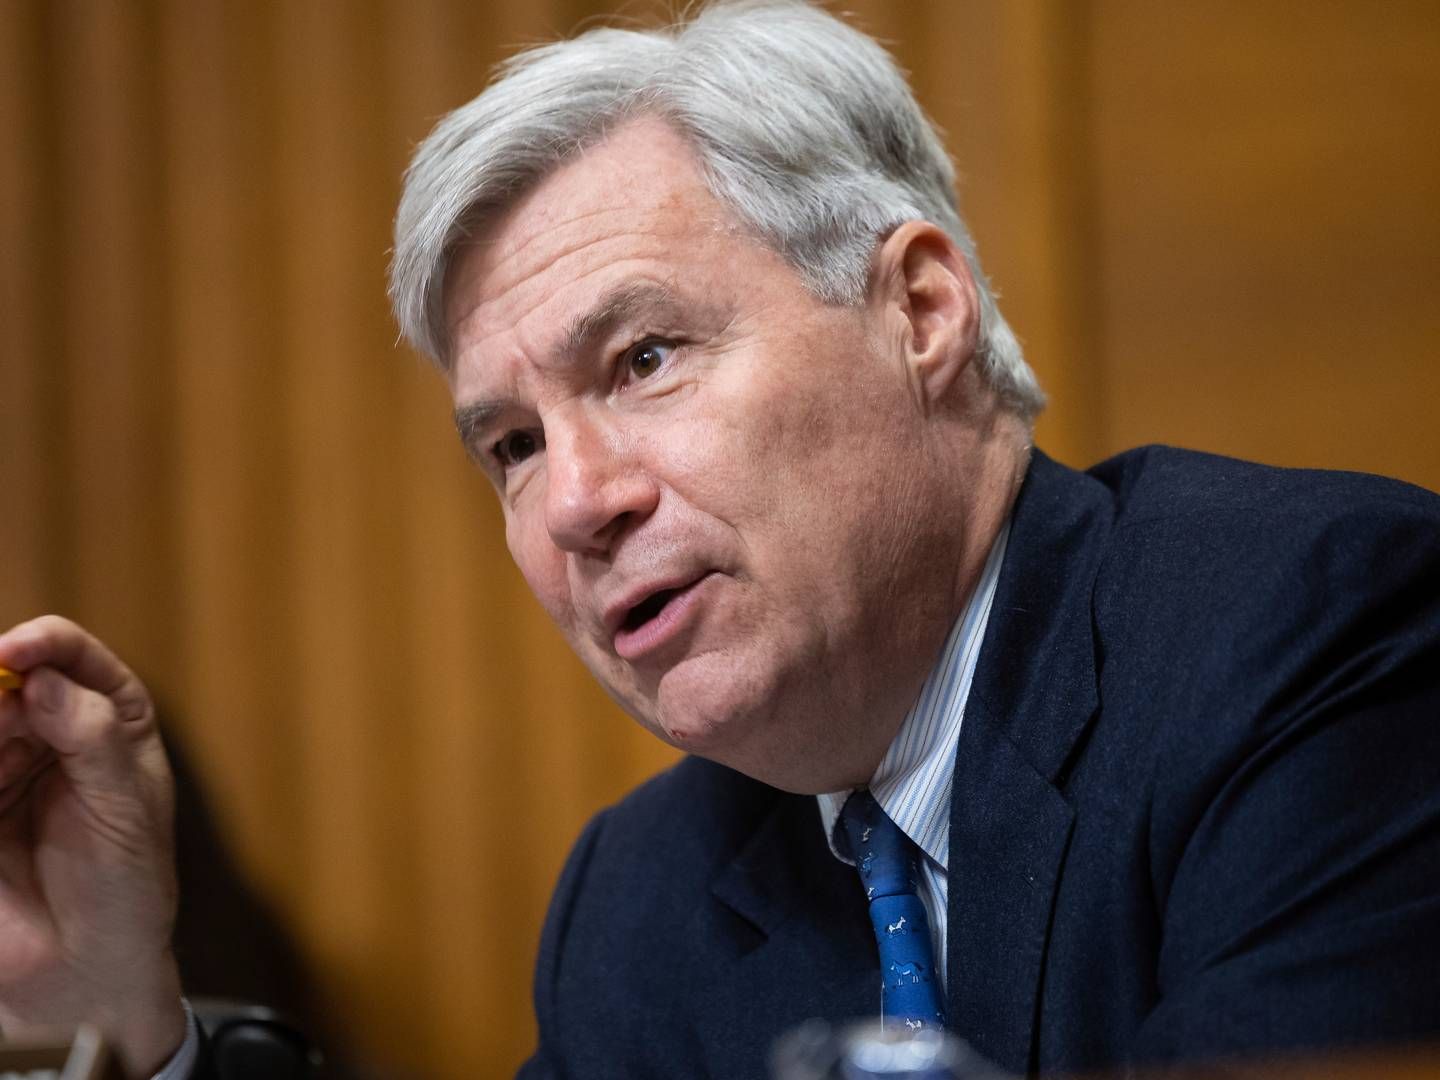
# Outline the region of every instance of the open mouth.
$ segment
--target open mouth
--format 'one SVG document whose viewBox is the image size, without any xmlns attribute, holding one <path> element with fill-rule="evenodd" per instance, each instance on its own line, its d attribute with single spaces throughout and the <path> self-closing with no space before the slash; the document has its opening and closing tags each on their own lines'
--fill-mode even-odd
<svg viewBox="0 0 1440 1080">
<path fill-rule="evenodd" d="M 682 590 L 676 589 L 662 589 L 652 594 L 629 610 L 620 628 L 625 631 L 634 631 L 657 617 L 669 602 Z"/>
</svg>

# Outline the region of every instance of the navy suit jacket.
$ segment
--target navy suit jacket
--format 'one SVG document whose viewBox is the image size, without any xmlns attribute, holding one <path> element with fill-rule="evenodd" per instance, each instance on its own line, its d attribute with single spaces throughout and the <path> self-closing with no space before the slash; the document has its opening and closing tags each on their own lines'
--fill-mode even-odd
<svg viewBox="0 0 1440 1080">
<path fill-rule="evenodd" d="M 959 740 L 951 815 L 947 992 L 950 1028 L 1009 1071 L 1072 1070 L 1433 1037 L 1440 1033 L 1440 498 L 1401 483 L 1350 474 L 1290 471 L 1153 447 L 1119 456 L 1082 475 L 1036 453 L 1014 510 L 1010 539 Z M 522 1077 L 763 1077 L 772 1040 L 805 1018 L 873 1016 L 878 1008 L 877 953 L 854 872 L 829 855 L 814 798 L 782 793 L 715 764 L 689 758 L 590 822 L 561 876 L 542 938 L 534 990 L 541 1044 Z"/>
</svg>

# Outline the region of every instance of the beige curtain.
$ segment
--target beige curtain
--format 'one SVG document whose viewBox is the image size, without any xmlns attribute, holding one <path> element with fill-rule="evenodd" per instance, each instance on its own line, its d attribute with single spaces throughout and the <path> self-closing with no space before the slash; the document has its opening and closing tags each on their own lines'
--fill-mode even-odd
<svg viewBox="0 0 1440 1080">
<path fill-rule="evenodd" d="M 568 845 L 590 813 L 672 758 L 620 716 L 564 649 L 509 564 L 490 492 L 459 452 L 441 383 L 396 342 L 383 292 L 390 219 L 407 153 L 437 116 L 474 94 L 498 57 L 620 4 L 511 0 L 0 0 L 0 623 L 55 609 L 91 625 L 146 676 L 198 769 L 241 865 L 299 942 L 345 1048 L 380 1075 L 449 1078 L 508 1075 L 535 1037 L 525 997 L 544 904 Z M 1440 487 L 1438 260 L 1440 11 L 1432 2 L 1154 5 L 1138 0 L 868 1 L 851 5 L 863 24 L 892 44 L 957 153 L 983 258 L 1054 402 L 1037 440 L 1075 464 L 1142 440 L 1164 440 L 1289 463 L 1369 468 Z"/>
</svg>

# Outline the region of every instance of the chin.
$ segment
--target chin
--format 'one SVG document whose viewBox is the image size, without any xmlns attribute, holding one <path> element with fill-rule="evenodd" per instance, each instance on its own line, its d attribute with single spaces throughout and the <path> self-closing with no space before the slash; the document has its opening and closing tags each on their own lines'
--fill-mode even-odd
<svg viewBox="0 0 1440 1080">
<path fill-rule="evenodd" d="M 724 711 L 717 712 L 695 707 L 695 703 L 686 703 L 673 708 L 657 707 L 653 720 L 645 724 L 667 743 L 686 752 L 721 760 L 725 746 L 736 738 L 737 730 L 745 726 L 739 718 Z"/>
<path fill-rule="evenodd" d="M 719 685 L 713 683 L 668 700 L 663 692 L 649 727 L 666 742 L 680 750 L 725 765 L 761 782 L 794 791 L 798 733 L 787 730 L 785 709 L 777 707 L 777 697 L 773 690 L 764 693 L 758 685 L 748 685 L 732 678 Z"/>
<path fill-rule="evenodd" d="M 755 680 L 737 676 L 729 664 L 710 664 L 701 659 L 670 671 L 660 682 L 653 705 L 653 721 L 648 725 L 664 740 L 680 749 L 727 764 L 732 763 L 765 726 L 773 696 Z"/>
</svg>

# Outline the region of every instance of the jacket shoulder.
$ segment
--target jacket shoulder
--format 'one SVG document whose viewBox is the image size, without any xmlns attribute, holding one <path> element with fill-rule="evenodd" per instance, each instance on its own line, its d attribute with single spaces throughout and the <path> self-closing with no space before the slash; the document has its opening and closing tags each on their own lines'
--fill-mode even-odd
<svg viewBox="0 0 1440 1080">
<path fill-rule="evenodd" d="M 1171 521 L 1177 524 L 1214 521 L 1214 515 L 1246 514 L 1255 519 L 1282 519 L 1323 521 L 1352 519 L 1360 521 L 1404 517 L 1440 522 L 1440 496 L 1414 485 L 1371 474 L 1334 470 L 1285 468 L 1166 446 L 1147 446 L 1118 455 L 1093 467 L 1087 473 L 1107 487 L 1114 501 L 1118 525 Z"/>
<path fill-rule="evenodd" d="M 1101 557 L 1095 597 L 1096 620 L 1116 630 L 1118 617 L 1153 640 L 1194 639 L 1208 628 L 1234 641 L 1248 631 L 1262 636 L 1293 635 L 1307 627 L 1306 639 L 1385 607 L 1389 628 L 1402 628 L 1409 621 L 1400 601 L 1418 587 L 1429 587 L 1409 600 L 1423 608 L 1440 576 L 1440 496 L 1403 482 L 1357 473 L 1279 468 L 1168 448 L 1148 448 L 1106 461 L 1090 473 L 1108 489 L 1114 508 L 1113 526 Z"/>
<path fill-rule="evenodd" d="M 1185 1059 L 1433 1035 L 1440 1018 L 1428 977 L 1440 949 L 1433 867 L 1440 852 L 1440 801 L 1435 765 L 1440 753 L 1440 497 L 1406 484 L 1361 474 L 1275 468 L 1165 448 L 1147 448 L 1107 461 L 1088 473 L 1089 497 L 1109 501 L 1082 598 L 1062 612 L 1083 633 L 1097 684 L 1093 717 L 1060 782 L 1077 813 L 1054 943 L 1056 970 L 1086 973 L 1067 998 L 1052 980 L 1051 1022 L 1064 1031 L 1071 1012 L 1091 1019 L 1067 1030 L 1082 1044 L 1109 1021 L 1125 1035 L 1102 1052 L 1137 1061 Z M 1128 1005 L 1091 1004 L 1090 979 L 1110 959 L 1086 937 L 1105 925 L 1119 928 L 1107 951 L 1124 958 L 1115 979 L 1134 996 Z M 1386 1003 L 1367 1012 L 1355 1002 Z"/>
</svg>

